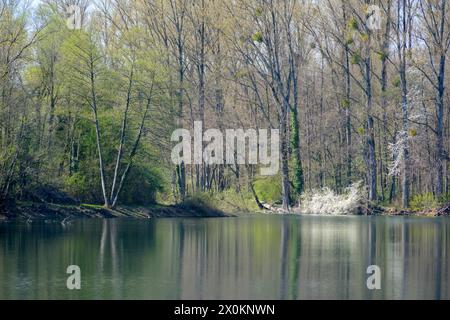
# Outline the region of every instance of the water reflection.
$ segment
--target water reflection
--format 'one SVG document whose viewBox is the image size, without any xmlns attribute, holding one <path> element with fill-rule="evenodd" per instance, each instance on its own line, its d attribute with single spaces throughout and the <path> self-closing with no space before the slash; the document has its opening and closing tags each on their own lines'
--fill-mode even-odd
<svg viewBox="0 0 450 320">
<path fill-rule="evenodd" d="M 0 299 L 271 299 L 449 299 L 449 238 L 450 220 L 379 217 L 314 217 L 252 216 L 226 219 L 172 219 L 141 221 L 117 220 L 88 220 L 78 221 L 67 227 L 45 224 L 22 225 L 18 224 L 0 224 Z M 66 267 L 72 264 L 80 265 L 82 272 L 82 291 L 70 291 L 66 289 Z M 382 273 L 382 290 L 368 291 L 366 267 L 373 264 L 380 266 Z"/>
</svg>

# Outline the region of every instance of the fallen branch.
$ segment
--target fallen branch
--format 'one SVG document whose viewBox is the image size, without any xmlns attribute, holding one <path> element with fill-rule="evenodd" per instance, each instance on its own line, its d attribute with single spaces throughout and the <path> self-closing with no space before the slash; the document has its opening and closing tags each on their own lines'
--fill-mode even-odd
<svg viewBox="0 0 450 320">
<path fill-rule="evenodd" d="M 437 211 L 436 216 L 449 216 L 450 214 L 450 202 L 446 203 L 448 204 L 445 204 L 442 208 Z"/>
</svg>

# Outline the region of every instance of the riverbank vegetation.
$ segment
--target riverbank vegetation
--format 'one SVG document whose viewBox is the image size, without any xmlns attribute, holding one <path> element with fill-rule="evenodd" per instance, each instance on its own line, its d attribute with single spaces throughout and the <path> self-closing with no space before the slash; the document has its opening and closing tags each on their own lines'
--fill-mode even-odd
<svg viewBox="0 0 450 320">
<path fill-rule="evenodd" d="M 64 202 L 89 203 L 113 209 L 123 206 L 152 206 L 157 202 L 165 204 L 209 204 L 226 211 L 247 210 L 265 210 L 268 205 L 287 211 L 294 207 L 315 212 L 325 211 L 333 213 L 355 209 L 354 205 L 394 207 L 418 211 L 440 206 L 449 201 L 449 129 L 448 58 L 450 42 L 450 6 L 446 0 L 419 1 L 392 0 L 352 1 L 244 0 L 231 1 L 165 0 L 126 1 L 118 0 L 45 0 L 39 1 L 12 0 L 0 2 L 0 209 L 12 202 L 51 202 L 56 194 L 64 195 Z M 171 160 L 171 134 L 177 127 L 192 130 L 195 121 L 203 121 L 204 129 L 280 129 L 280 170 L 276 176 L 260 177 L 257 165 L 174 165 Z M 350 187 L 362 180 L 358 193 Z"/>
</svg>

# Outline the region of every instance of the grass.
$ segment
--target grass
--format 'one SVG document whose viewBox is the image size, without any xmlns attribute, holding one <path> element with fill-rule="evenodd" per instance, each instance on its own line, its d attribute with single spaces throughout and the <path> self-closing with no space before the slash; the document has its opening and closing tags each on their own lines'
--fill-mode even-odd
<svg viewBox="0 0 450 320">
<path fill-rule="evenodd" d="M 238 192 L 234 189 L 228 189 L 221 193 L 214 195 L 215 206 L 219 207 L 222 211 L 235 213 L 240 212 L 256 212 L 260 211 L 257 205 L 251 192 L 247 191 L 242 191 Z"/>
<path fill-rule="evenodd" d="M 79 206 L 83 207 L 96 210 L 104 209 L 106 208 L 102 205 L 90 204 L 82 204 Z"/>
<path fill-rule="evenodd" d="M 179 206 L 183 208 L 190 209 L 218 211 L 229 213 L 252 212 L 258 212 L 259 209 L 251 193 L 246 191 L 237 192 L 235 189 L 228 189 L 220 193 L 214 192 L 199 192 L 191 196 Z"/>
<path fill-rule="evenodd" d="M 281 200 L 282 190 L 279 176 L 272 176 L 268 177 L 262 177 L 255 180 L 254 184 L 254 188 L 259 200 L 264 202 L 273 204 L 277 203 Z"/>
</svg>

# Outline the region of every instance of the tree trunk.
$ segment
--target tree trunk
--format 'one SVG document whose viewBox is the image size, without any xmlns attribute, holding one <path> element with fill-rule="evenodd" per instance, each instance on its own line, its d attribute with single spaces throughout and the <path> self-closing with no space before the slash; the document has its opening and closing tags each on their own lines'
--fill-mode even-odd
<svg viewBox="0 0 450 320">
<path fill-rule="evenodd" d="M 444 113 L 444 93 L 445 89 L 444 85 L 445 79 L 445 63 L 446 59 L 445 55 L 441 55 L 440 60 L 440 69 L 438 81 L 438 93 L 436 105 L 436 110 L 437 120 L 436 131 L 437 137 L 436 141 L 437 163 L 436 162 L 437 170 L 436 175 L 437 173 L 436 196 L 439 198 L 443 196 L 444 190 L 444 184 L 443 180 L 444 174 L 444 168 L 446 161 L 446 153 L 444 147 L 444 127 L 443 123 Z"/>
<path fill-rule="evenodd" d="M 366 126 L 367 132 L 366 132 L 367 170 L 367 178 L 369 190 L 369 201 L 377 201 L 377 171 L 376 154 L 374 132 L 374 121 L 372 115 L 372 96 L 371 73 L 371 66 L 370 49 L 365 61 L 365 70 L 366 92 L 366 114 L 367 118 L 366 121 Z"/>
<path fill-rule="evenodd" d="M 128 86 L 126 104 L 123 117 L 121 130 L 119 147 L 117 157 L 114 174 L 112 185 L 110 198 L 110 202 L 114 202 L 114 196 L 118 174 L 122 158 L 126 133 L 128 118 L 128 113 L 131 102 L 131 95 L 133 80 L 133 66 L 130 75 L 129 84 Z"/>
<path fill-rule="evenodd" d="M 104 206 L 107 208 L 111 208 L 110 204 L 106 189 L 106 180 L 102 153 L 101 140 L 101 135 L 99 122 L 97 110 L 97 98 L 96 93 L 95 84 L 94 63 L 93 58 L 91 55 L 90 64 L 90 74 L 91 94 L 92 102 L 91 107 L 93 112 L 95 125 L 96 137 L 97 148 L 99 160 L 99 167 L 101 182 L 102 192 L 104 200 Z"/>
<path fill-rule="evenodd" d="M 280 140 L 281 138 L 280 145 L 281 158 L 282 192 L 282 206 L 284 211 L 289 211 L 290 205 L 290 194 L 289 171 L 289 153 L 287 139 L 287 108 L 282 106 L 282 110 L 280 117 Z"/>
</svg>

